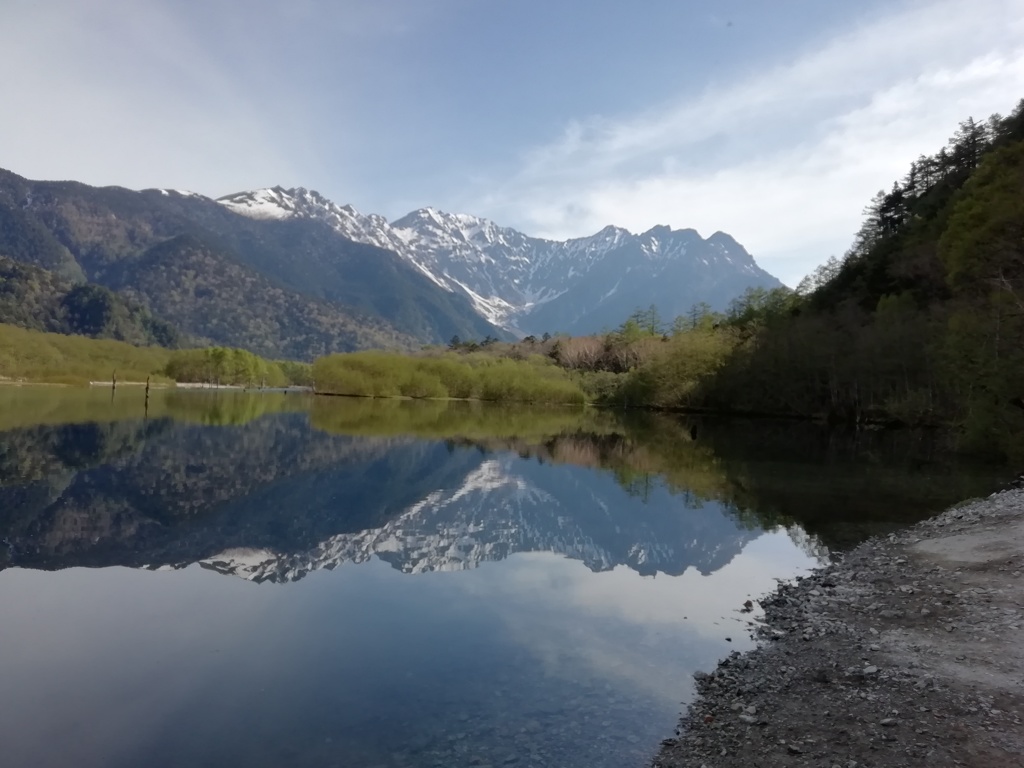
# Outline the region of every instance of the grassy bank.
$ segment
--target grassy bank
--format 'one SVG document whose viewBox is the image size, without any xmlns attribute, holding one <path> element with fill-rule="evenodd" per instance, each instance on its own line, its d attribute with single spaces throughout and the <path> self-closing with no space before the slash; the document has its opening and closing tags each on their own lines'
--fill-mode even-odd
<svg viewBox="0 0 1024 768">
<path fill-rule="evenodd" d="M 424 356 L 410 356 L 379 352 L 362 352 L 327 356 L 317 359 L 312 367 L 317 393 L 367 397 L 387 397 L 476 399 L 487 401 L 582 405 L 586 399 L 584 393 L 565 371 L 540 356 L 525 360 L 504 359 L 485 354 Z"/>
<path fill-rule="evenodd" d="M 109 381 L 116 370 L 119 380 L 143 381 L 149 376 L 169 383 L 163 372 L 171 356 L 171 351 L 158 347 L 139 347 L 123 342 L 26 330 L 12 325 L 0 324 L 0 377 L 16 380 L 81 385 L 97 380 Z"/>
<path fill-rule="evenodd" d="M 290 385 L 308 386 L 312 381 L 310 364 L 289 361 L 269 361 L 242 349 L 214 347 L 200 349 L 172 350 L 154 346 L 136 346 L 125 342 L 29 330 L 7 324 L 0 324 L 0 379 L 79 386 L 86 386 L 93 381 L 110 382 L 115 373 L 119 382 L 139 382 L 150 379 L 156 383 L 213 383 L 254 387 L 259 386 L 278 387 Z"/>
</svg>

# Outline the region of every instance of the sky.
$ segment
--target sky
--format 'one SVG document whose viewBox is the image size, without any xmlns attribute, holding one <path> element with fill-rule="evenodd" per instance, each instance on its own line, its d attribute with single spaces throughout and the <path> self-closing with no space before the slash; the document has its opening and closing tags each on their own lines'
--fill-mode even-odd
<svg viewBox="0 0 1024 768">
<path fill-rule="evenodd" d="M 856 4 L 809 0 L 618 0 L 87 0 L 4 0 L 0 12 L 0 105 L 0 166 L 32 179 L 74 179 L 91 184 L 186 189 L 214 197 L 260 186 L 302 186 L 391 220 L 423 205 L 482 216 L 533 235 L 560 239 L 591 234 L 611 223 L 639 233 L 659 224 L 734 235 L 766 269 L 792 285 L 828 257 L 846 252 L 871 196 L 904 174 L 913 158 L 939 150 L 963 119 L 1009 112 L 1024 95 L 1024 0 L 862 0 Z"/>
</svg>

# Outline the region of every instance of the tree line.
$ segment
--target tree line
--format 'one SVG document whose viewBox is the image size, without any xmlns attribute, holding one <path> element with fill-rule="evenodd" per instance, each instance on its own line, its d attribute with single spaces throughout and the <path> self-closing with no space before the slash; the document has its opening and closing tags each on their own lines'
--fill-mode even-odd
<svg viewBox="0 0 1024 768">
<path fill-rule="evenodd" d="M 872 198 L 847 253 L 824 261 L 794 289 L 751 290 L 720 314 L 699 306 L 670 322 L 663 322 L 654 307 L 638 311 L 618 328 L 591 336 L 490 344 L 489 352 L 516 357 L 539 352 L 577 376 L 589 399 L 604 403 L 808 417 L 847 423 L 875 423 L 951 427 L 960 448 L 1000 459 L 1024 457 L 1024 100 L 1008 116 L 964 121 L 940 151 L 914 160 L 905 176 Z"/>
<path fill-rule="evenodd" d="M 1024 105 L 1022 101 L 1010 116 L 965 121 L 938 154 L 916 160 L 905 177 L 874 197 L 850 249 L 840 258 L 829 258 L 793 291 L 748 292 L 721 316 L 706 315 L 703 324 L 677 325 L 661 345 L 647 345 L 654 352 L 626 362 L 630 370 L 607 394 L 622 402 L 824 418 L 836 422 L 868 422 L 952 427 L 960 448 L 1005 459 L 1024 456 L 1024 134 Z M 594 342 L 577 342 L 567 348 L 585 347 L 582 360 L 595 359 Z M 600 359 L 616 346 L 617 337 L 604 338 Z"/>
</svg>

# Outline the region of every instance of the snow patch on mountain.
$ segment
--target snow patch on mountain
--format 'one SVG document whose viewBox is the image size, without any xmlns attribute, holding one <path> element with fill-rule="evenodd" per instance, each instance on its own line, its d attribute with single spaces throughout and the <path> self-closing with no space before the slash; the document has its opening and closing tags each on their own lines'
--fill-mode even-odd
<svg viewBox="0 0 1024 768">
<path fill-rule="evenodd" d="M 170 196 L 174 195 L 179 196 L 207 200 L 208 198 L 204 195 L 189 190 L 167 189 L 157 189 L 158 192 L 165 196 Z"/>
<path fill-rule="evenodd" d="M 644 306 L 645 285 L 655 286 L 666 278 L 679 283 L 678 291 L 707 291 L 724 282 L 736 285 L 735 296 L 749 285 L 777 284 L 732 237 L 719 231 L 705 240 L 694 230 L 658 226 L 638 235 L 611 224 L 591 236 L 560 241 L 535 238 L 483 218 L 425 207 L 389 223 L 383 216 L 361 214 L 349 205 L 338 205 L 313 190 L 275 187 L 233 194 L 218 201 L 234 213 L 260 219 L 308 218 L 323 221 L 347 239 L 397 252 L 444 290 L 461 293 L 469 299 L 477 313 L 493 324 L 515 332 L 529 332 L 531 316 L 543 306 L 563 298 L 599 269 L 604 272 L 633 273 L 631 298 L 636 298 L 636 306 Z M 619 283 L 611 273 L 590 293 L 597 302 L 616 294 Z M 580 317 L 578 309 L 556 317 Z M 688 298 L 691 304 L 704 299 L 698 295 Z M 679 275 L 679 265 L 686 265 L 686 275 Z"/>
<path fill-rule="evenodd" d="M 508 466 L 497 460 L 489 460 L 467 475 L 458 489 L 432 492 L 380 528 L 332 536 L 307 552 L 279 555 L 266 550 L 229 550 L 201 561 L 200 566 L 253 581 L 294 581 L 315 570 L 332 569 L 344 563 L 362 563 L 377 555 L 405 573 L 416 573 L 467 570 L 484 562 L 505 558 L 512 552 L 529 548 L 523 542 L 531 537 L 527 510 L 557 510 L 558 502 L 549 494 L 508 471 Z M 610 555 L 589 547 L 582 552 L 593 565 L 602 569 L 612 566 Z"/>
</svg>

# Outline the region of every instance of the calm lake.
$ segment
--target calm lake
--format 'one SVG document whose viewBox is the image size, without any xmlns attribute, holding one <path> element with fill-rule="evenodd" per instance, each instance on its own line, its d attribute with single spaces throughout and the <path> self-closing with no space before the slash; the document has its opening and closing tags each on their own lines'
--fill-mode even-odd
<svg viewBox="0 0 1024 768">
<path fill-rule="evenodd" d="M 141 393 L 2 387 L 0 393 L 0 674 L 0 761 L 5 766 L 133 766 L 514 766 L 644 766 L 673 732 L 697 670 L 709 670 L 722 655 L 751 646 L 743 604 L 866 537 L 904 525 L 963 498 L 990 493 L 1005 477 L 951 463 L 925 435 L 907 432 L 835 433 L 812 425 L 700 420 L 588 410 L 492 407 L 463 403 L 372 401 L 273 393 L 156 392 L 147 406 Z"/>
</svg>

